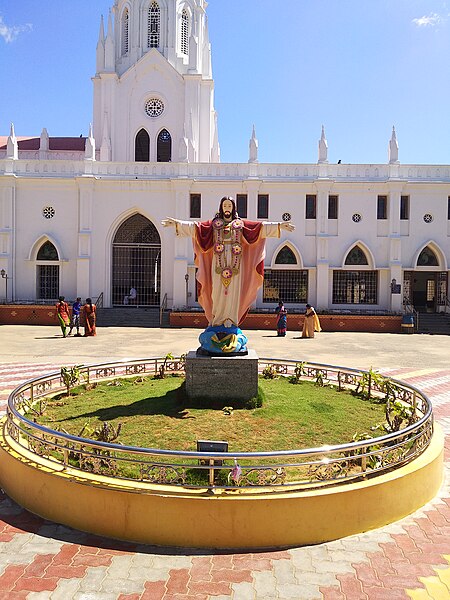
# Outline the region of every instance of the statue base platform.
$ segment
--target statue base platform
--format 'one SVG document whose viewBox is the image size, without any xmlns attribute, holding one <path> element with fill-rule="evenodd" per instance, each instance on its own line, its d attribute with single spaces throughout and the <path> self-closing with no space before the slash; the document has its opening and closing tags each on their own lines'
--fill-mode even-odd
<svg viewBox="0 0 450 600">
<path fill-rule="evenodd" d="M 224 400 L 228 401 L 233 399 L 245 401 L 257 396 L 258 392 L 258 356 L 254 350 L 249 349 L 247 355 L 237 355 L 225 357 L 221 355 L 212 356 L 200 355 L 195 351 L 190 351 L 186 358 L 186 393 L 189 398 L 202 398 L 216 400 Z"/>
</svg>

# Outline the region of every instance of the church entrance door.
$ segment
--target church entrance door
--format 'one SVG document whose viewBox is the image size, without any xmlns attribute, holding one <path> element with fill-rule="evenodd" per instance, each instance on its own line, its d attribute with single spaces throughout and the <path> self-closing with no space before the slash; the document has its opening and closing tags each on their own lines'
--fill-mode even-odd
<svg viewBox="0 0 450 600">
<path fill-rule="evenodd" d="M 115 235 L 112 246 L 112 306 L 120 306 L 124 305 L 133 306 L 160 306 L 161 241 L 158 231 L 151 221 L 142 215 L 136 214 L 129 218 L 120 226 Z M 129 297 L 132 287 L 136 290 L 135 298 Z"/>
<path fill-rule="evenodd" d="M 404 286 L 405 296 L 413 305 L 418 312 L 438 312 L 446 305 L 447 291 L 447 272 L 433 271 L 406 271 L 404 274 Z"/>
</svg>

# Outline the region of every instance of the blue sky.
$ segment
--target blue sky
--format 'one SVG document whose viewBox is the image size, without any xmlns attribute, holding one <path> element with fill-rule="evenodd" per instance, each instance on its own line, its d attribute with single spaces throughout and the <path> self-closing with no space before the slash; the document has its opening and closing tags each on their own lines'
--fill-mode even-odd
<svg viewBox="0 0 450 600">
<path fill-rule="evenodd" d="M 392 127 L 396 126 L 400 162 L 450 164 L 450 1 L 435 0 L 210 0 L 208 11 L 222 162 L 247 162 L 252 124 L 256 126 L 260 162 L 282 162 L 309 163 L 317 161 L 317 146 L 323 123 L 328 141 L 330 162 L 387 163 L 387 149 Z M 8 135 L 10 122 L 14 122 L 17 135 L 38 135 L 45 126 L 51 136 L 85 136 L 92 117 L 92 77 L 95 72 L 95 51 L 101 14 L 106 15 L 114 0 L 0 0 L 0 135 Z"/>
</svg>

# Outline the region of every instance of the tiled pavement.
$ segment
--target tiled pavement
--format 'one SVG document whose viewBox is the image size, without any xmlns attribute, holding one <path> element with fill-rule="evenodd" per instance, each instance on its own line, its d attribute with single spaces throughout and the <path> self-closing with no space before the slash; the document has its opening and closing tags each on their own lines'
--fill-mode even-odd
<svg viewBox="0 0 450 600">
<path fill-rule="evenodd" d="M 423 389 L 432 399 L 436 417 L 446 433 L 446 460 L 447 480 L 436 499 L 414 514 L 395 524 L 367 533 L 320 545 L 271 552 L 233 553 L 220 553 L 183 549 L 169 549 L 120 543 L 86 534 L 43 520 L 24 511 L 6 496 L 0 496 L 0 599 L 55 600 L 189 600 L 226 600 L 311 599 L 342 600 L 450 599 L 450 494 L 448 473 L 450 464 L 450 370 L 397 368 L 383 369 L 384 373 L 397 376 Z M 19 382 L 61 366 L 53 364 L 11 364 L 0 367 L 0 411 L 4 410 L 8 392 Z"/>
</svg>

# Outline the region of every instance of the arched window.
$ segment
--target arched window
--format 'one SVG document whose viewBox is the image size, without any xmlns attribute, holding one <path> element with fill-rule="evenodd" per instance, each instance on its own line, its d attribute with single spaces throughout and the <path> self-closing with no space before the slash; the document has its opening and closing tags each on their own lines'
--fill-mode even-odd
<svg viewBox="0 0 450 600">
<path fill-rule="evenodd" d="M 293 265 L 297 264 L 297 260 L 293 251 L 287 246 L 283 246 L 278 253 L 275 260 L 275 264 L 286 265 Z"/>
<path fill-rule="evenodd" d="M 122 19 L 122 55 L 127 55 L 129 48 L 129 11 L 127 7 L 123 12 Z"/>
<path fill-rule="evenodd" d="M 37 264 L 36 271 L 36 293 L 37 299 L 55 301 L 59 296 L 59 264 Z M 54 245 L 49 241 L 45 241 L 37 252 L 36 261 L 49 262 L 59 260 L 58 252 Z"/>
<path fill-rule="evenodd" d="M 58 253 L 54 245 L 50 241 L 46 241 L 40 248 L 37 254 L 37 260 L 48 261 L 59 261 Z"/>
<path fill-rule="evenodd" d="M 172 142 L 170 133 L 164 128 L 159 134 L 157 140 L 157 162 L 171 162 L 171 148 Z"/>
<path fill-rule="evenodd" d="M 149 162 L 150 158 L 150 140 L 149 135 L 145 129 L 141 129 L 136 135 L 135 144 L 135 162 Z"/>
<path fill-rule="evenodd" d="M 345 265 L 368 265 L 368 261 L 366 255 L 363 251 L 359 246 L 354 246 L 348 253 L 345 261 Z"/>
<path fill-rule="evenodd" d="M 158 48 L 160 44 L 160 8 L 157 2 L 154 1 L 149 5 L 148 16 L 147 47 L 150 48 Z"/>
<path fill-rule="evenodd" d="M 427 245 L 422 251 L 419 256 L 417 260 L 417 266 L 426 267 L 431 266 L 435 267 L 440 265 L 439 264 L 436 254 Z"/>
<path fill-rule="evenodd" d="M 186 9 L 183 9 L 181 17 L 181 53 L 187 56 L 189 53 L 189 17 L 188 13 Z"/>
</svg>

